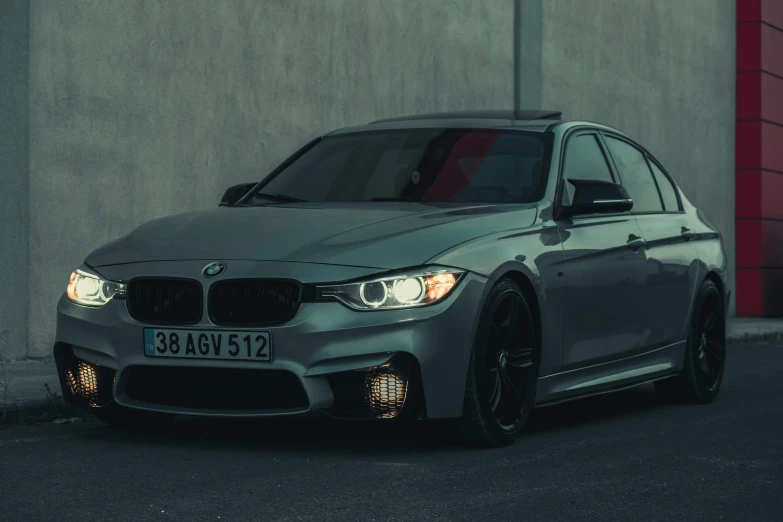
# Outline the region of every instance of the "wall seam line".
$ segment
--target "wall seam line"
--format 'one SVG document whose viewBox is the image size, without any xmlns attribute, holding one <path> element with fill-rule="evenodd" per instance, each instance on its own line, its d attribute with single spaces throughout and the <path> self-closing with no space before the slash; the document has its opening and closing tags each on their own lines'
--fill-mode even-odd
<svg viewBox="0 0 783 522">
<path fill-rule="evenodd" d="M 768 22 L 764 20 L 758 19 L 760 20 L 749 20 L 737 21 L 737 25 L 743 25 L 758 24 L 765 25 L 775 30 L 783 33 L 783 29 Z"/>
<path fill-rule="evenodd" d="M 767 168 L 760 167 L 758 168 L 735 168 L 735 172 L 765 172 L 778 175 L 783 175 L 783 171 L 776 170 Z"/>
<path fill-rule="evenodd" d="M 783 128 L 783 123 L 775 122 L 775 121 L 762 118 L 745 118 L 739 119 L 739 118 L 735 121 L 740 122 L 755 122 L 766 123 L 774 126 Z"/>
<path fill-rule="evenodd" d="M 783 75 L 781 75 L 762 69 L 741 69 L 737 70 L 737 74 L 744 73 L 763 73 L 776 78 L 779 79 L 783 80 Z"/>
</svg>

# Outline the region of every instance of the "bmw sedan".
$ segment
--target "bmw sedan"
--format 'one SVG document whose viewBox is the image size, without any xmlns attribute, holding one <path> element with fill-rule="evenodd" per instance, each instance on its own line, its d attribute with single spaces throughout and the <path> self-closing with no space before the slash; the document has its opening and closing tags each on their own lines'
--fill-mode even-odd
<svg viewBox="0 0 783 522">
<path fill-rule="evenodd" d="M 160 424 L 180 415 L 223 417 L 316 416 L 386 422 L 402 419 L 448 419 L 468 443 L 486 446 L 510 445 L 523 429 L 532 408 L 652 382 L 664 399 L 696 403 L 712 402 L 721 387 L 725 357 L 725 319 L 730 296 L 726 256 L 719 232 L 679 189 L 664 166 L 648 150 L 620 131 L 589 122 L 565 121 L 554 111 L 494 111 L 433 114 L 383 120 L 334 131 L 311 141 L 260 181 L 229 188 L 217 208 L 156 219 L 91 253 L 73 274 L 58 307 L 54 353 L 66 399 L 87 405 L 104 422 L 123 425 Z"/>
</svg>

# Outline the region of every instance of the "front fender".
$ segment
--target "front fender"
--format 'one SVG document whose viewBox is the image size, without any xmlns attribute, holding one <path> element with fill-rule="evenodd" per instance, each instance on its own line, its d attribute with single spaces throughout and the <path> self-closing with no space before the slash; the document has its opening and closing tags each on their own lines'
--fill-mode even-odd
<svg viewBox="0 0 783 522">
<path fill-rule="evenodd" d="M 509 274 L 517 278 L 524 277 L 534 290 L 541 319 L 542 354 L 539 375 L 543 376 L 556 372 L 562 363 L 562 313 L 565 296 L 565 288 L 563 274 L 565 259 L 557 226 L 551 223 L 547 225 L 538 225 L 520 230 L 494 234 L 461 244 L 432 258 L 428 263 L 458 267 L 483 275 L 494 282 Z"/>
</svg>

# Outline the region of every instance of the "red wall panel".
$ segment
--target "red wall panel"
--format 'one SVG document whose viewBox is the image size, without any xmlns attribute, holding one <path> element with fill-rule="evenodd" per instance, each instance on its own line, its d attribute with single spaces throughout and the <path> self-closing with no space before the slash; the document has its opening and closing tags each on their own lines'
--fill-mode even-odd
<svg viewBox="0 0 783 522">
<path fill-rule="evenodd" d="M 778 29 L 759 22 L 760 23 L 743 23 L 737 25 L 737 71 L 755 71 L 762 70 L 783 77 L 783 35 L 783 30 Z"/>
<path fill-rule="evenodd" d="M 762 288 L 762 275 L 761 270 L 755 269 L 749 270 L 737 269 L 735 279 L 736 283 L 736 312 L 738 316 L 751 316 L 758 317 L 763 315 L 763 308 L 762 299 L 763 295 Z"/>
<path fill-rule="evenodd" d="M 737 219 L 736 224 L 736 262 L 737 268 L 748 268 L 783 267 L 783 242 L 778 240 L 783 237 L 783 221 L 753 218 L 755 219 Z"/>
<path fill-rule="evenodd" d="M 736 108 L 738 120 L 755 120 L 762 119 L 783 125 L 783 79 L 763 72 L 739 72 L 737 78 L 737 91 Z"/>
<path fill-rule="evenodd" d="M 737 315 L 744 316 L 769 317 L 783 316 L 783 301 L 780 297 L 783 293 L 783 269 L 738 269 L 736 275 L 736 297 Z"/>
<path fill-rule="evenodd" d="M 738 0 L 737 5 L 737 21 L 742 22 L 763 21 L 778 28 L 783 29 L 783 1 L 779 0 Z"/>
<path fill-rule="evenodd" d="M 737 0 L 737 34 L 736 167 L 736 302 L 738 315 L 759 316 L 783 316 L 783 0 Z"/>
<path fill-rule="evenodd" d="M 783 172 L 783 126 L 760 121 L 738 121 L 736 125 L 736 169 L 757 169 Z"/>
<path fill-rule="evenodd" d="M 783 202 L 780 198 L 783 194 L 783 174 L 766 171 L 755 170 L 751 171 L 736 171 L 736 218 L 766 218 L 783 220 Z"/>
</svg>

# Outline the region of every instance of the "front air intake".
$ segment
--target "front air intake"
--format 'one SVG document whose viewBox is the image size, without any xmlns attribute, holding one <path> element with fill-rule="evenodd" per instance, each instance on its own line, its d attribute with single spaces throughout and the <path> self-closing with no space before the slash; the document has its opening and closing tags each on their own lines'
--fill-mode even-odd
<svg viewBox="0 0 783 522">
<path fill-rule="evenodd" d="M 369 419 L 390 419 L 398 417 L 405 411 L 407 417 L 415 417 L 424 413 L 424 408 L 420 386 L 418 365 L 404 357 L 397 357 L 389 364 L 374 368 L 344 372 L 330 375 L 328 379 L 334 398 L 334 403 L 326 412 L 331 415 L 340 418 Z"/>
<path fill-rule="evenodd" d="M 310 404 L 301 380 L 290 371 L 275 369 L 161 366 L 130 366 L 123 374 L 123 391 L 132 400 L 157 406 L 203 410 L 228 411 L 243 411 L 306 410 Z"/>
<path fill-rule="evenodd" d="M 58 370 L 62 372 L 62 378 L 68 402 L 86 404 L 92 407 L 100 407 L 113 402 L 113 389 L 116 378 L 115 370 L 82 360 L 75 356 L 70 346 L 63 347 L 61 362 L 58 366 Z"/>
</svg>

